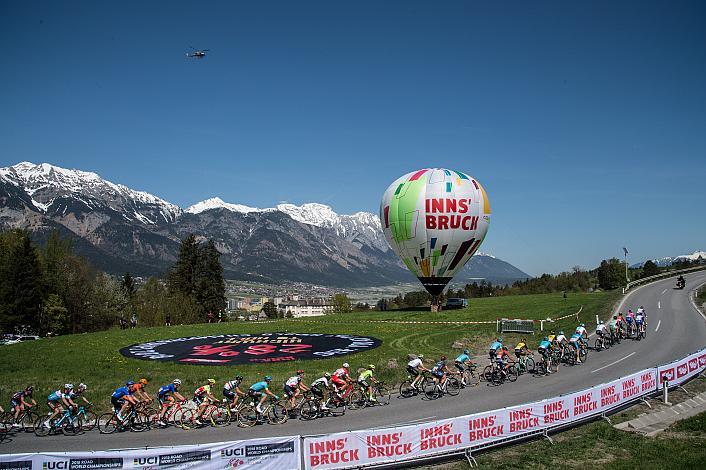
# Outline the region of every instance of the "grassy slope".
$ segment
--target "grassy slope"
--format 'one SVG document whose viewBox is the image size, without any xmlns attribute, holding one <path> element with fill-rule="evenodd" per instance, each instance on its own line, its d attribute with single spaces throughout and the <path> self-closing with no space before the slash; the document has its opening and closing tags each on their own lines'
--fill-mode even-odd
<svg viewBox="0 0 706 470">
<path fill-rule="evenodd" d="M 2 347 L 0 357 L 0 395 L 4 403 L 10 392 L 29 384 L 36 385 L 38 401 L 43 401 L 47 394 L 66 381 L 77 383 L 83 381 L 89 385 L 88 397 L 102 408 L 108 408 L 108 398 L 113 389 L 128 380 L 146 376 L 152 383 L 151 391 L 179 376 L 185 383 L 183 390 L 188 393 L 210 376 L 221 383 L 237 374 L 243 374 L 247 383 L 252 383 L 266 374 L 271 374 L 279 385 L 298 368 L 304 368 L 312 380 L 315 375 L 338 368 L 343 360 L 349 361 L 354 369 L 368 363 L 378 364 L 381 377 L 387 381 L 397 381 L 404 377 L 404 362 L 408 353 L 423 353 L 429 358 L 443 354 L 451 355 L 459 353 L 450 346 L 459 340 L 478 354 L 485 355 L 485 349 L 495 334 L 495 325 L 484 326 L 423 324 L 371 323 L 370 319 L 475 321 L 494 320 L 499 317 L 540 319 L 574 313 L 582 306 L 581 320 L 593 324 L 596 313 L 606 317 L 619 294 L 612 293 L 570 294 L 567 300 L 556 294 L 474 299 L 468 309 L 444 312 L 434 315 L 428 312 L 373 312 L 332 315 L 310 320 L 281 320 L 270 323 L 238 322 L 108 331 L 99 333 L 66 336 Z M 266 365 L 226 366 L 214 367 L 152 362 L 125 358 L 117 351 L 123 347 L 135 343 L 167 338 L 209 334 L 261 332 L 342 333 L 374 336 L 384 341 L 383 345 L 373 350 L 341 358 Z M 577 325 L 572 317 L 556 326 L 568 329 Z M 388 370 L 387 365 L 389 359 L 397 359 L 401 367 Z M 517 340 L 517 336 L 505 335 L 506 343 L 510 344 Z"/>
</svg>

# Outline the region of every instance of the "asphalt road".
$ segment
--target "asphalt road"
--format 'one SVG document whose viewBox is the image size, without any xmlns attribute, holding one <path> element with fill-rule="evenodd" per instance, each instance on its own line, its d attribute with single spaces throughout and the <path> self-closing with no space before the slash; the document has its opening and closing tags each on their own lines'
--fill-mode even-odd
<svg viewBox="0 0 706 470">
<path fill-rule="evenodd" d="M 587 363 L 571 367 L 562 367 L 558 373 L 545 377 L 521 376 L 517 382 L 495 387 L 482 383 L 478 387 L 462 390 L 457 397 L 445 397 L 431 402 L 418 398 L 400 399 L 394 394 L 389 406 L 350 411 L 344 417 L 319 419 L 311 422 L 292 420 L 282 425 L 264 425 L 243 429 L 233 425 L 220 429 L 210 428 L 188 431 L 173 428 L 139 433 L 128 432 L 111 435 L 101 435 L 96 431 L 73 437 L 59 435 L 39 438 L 31 434 L 17 434 L 11 441 L 0 444 L 0 453 L 68 451 L 83 451 L 191 444 L 245 439 L 259 437 L 316 434 L 417 423 L 506 407 L 567 393 L 602 383 L 639 370 L 680 358 L 706 345 L 706 320 L 689 302 L 689 292 L 706 281 L 706 271 L 686 275 L 687 285 L 686 290 L 674 290 L 675 279 L 671 278 L 643 286 L 630 293 L 623 301 L 622 310 L 644 306 L 648 315 L 648 332 L 646 340 L 638 341 L 625 340 L 619 345 L 602 352 L 590 351 Z M 479 364 L 484 364 L 484 358 L 478 358 Z"/>
</svg>

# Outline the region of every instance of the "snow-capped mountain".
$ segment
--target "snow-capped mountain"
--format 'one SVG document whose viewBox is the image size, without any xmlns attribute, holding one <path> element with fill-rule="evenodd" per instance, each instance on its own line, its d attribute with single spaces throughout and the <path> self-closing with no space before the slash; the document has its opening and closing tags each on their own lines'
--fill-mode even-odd
<svg viewBox="0 0 706 470">
<path fill-rule="evenodd" d="M 698 250 L 690 254 L 680 255 L 672 257 L 668 256 L 651 260 L 659 267 L 664 267 L 669 266 L 675 263 L 687 261 L 698 261 L 699 259 L 706 260 L 706 252 Z M 646 261 L 645 261 L 631 265 L 632 268 L 641 268 Z"/>
<path fill-rule="evenodd" d="M 40 243 L 54 230 L 73 239 L 76 248 L 102 270 L 117 273 L 128 271 L 141 275 L 163 274 L 176 260 L 181 239 L 190 234 L 214 240 L 219 249 L 226 276 L 233 279 L 253 279 L 272 282 L 299 281 L 328 285 L 357 286 L 410 282 L 414 279 L 387 245 L 378 216 L 367 211 L 341 216 L 328 206 L 316 203 L 300 205 L 284 204 L 262 209 L 226 202 L 216 197 L 195 204 L 185 210 L 156 196 L 105 180 L 95 173 L 66 169 L 51 165 L 23 162 L 0 170 L 0 229 L 19 228 L 30 230 Z M 459 277 L 482 278 L 503 282 L 530 277 L 507 262 L 480 254 L 473 257 Z"/>
<path fill-rule="evenodd" d="M 43 213 L 55 216 L 66 216 L 67 212 L 71 212 L 72 206 L 83 205 L 88 210 L 107 210 L 112 211 L 129 221 L 138 221 L 145 224 L 154 224 L 162 222 L 173 222 L 183 212 L 180 208 L 146 192 L 133 190 L 123 185 L 113 183 L 103 179 L 95 173 L 61 168 L 46 163 L 38 164 L 22 162 L 13 166 L 0 169 L 0 175 L 16 186 L 21 187 L 29 195 L 34 206 Z"/>
</svg>

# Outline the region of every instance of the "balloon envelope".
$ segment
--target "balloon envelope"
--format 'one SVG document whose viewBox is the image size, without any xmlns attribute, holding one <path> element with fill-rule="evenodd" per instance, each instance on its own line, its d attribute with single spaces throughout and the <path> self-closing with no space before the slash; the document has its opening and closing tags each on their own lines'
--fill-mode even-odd
<svg viewBox="0 0 706 470">
<path fill-rule="evenodd" d="M 448 283 L 477 250 L 485 237 L 490 222 L 490 205 L 484 189 L 475 179 L 462 172 L 437 168 L 428 168 L 408 173 L 394 181 L 384 193 L 380 208 L 380 217 L 386 239 L 394 251 L 421 282 L 429 293 L 434 296 L 439 295 Z"/>
</svg>

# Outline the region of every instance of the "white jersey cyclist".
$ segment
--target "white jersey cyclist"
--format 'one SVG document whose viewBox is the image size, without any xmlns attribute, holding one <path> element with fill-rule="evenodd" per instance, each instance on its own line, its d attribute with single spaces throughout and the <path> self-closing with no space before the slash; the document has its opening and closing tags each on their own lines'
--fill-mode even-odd
<svg viewBox="0 0 706 470">
<path fill-rule="evenodd" d="M 582 336 L 588 336 L 586 329 L 583 323 L 576 328 L 576 333 Z"/>
<path fill-rule="evenodd" d="M 341 367 L 335 371 L 333 375 L 339 378 L 343 379 L 349 376 L 349 372 L 348 371 L 345 367 Z"/>
<path fill-rule="evenodd" d="M 328 379 L 324 376 L 317 379 L 311 384 L 312 388 L 319 388 L 323 389 L 328 388 L 329 384 L 329 383 Z"/>
<path fill-rule="evenodd" d="M 558 345 L 567 341 L 566 337 L 563 332 L 560 332 L 556 337 L 555 339 L 557 343 Z"/>
<path fill-rule="evenodd" d="M 408 367 L 415 369 L 422 365 L 423 363 L 421 359 L 417 357 L 417 358 L 414 359 L 408 362 Z"/>
<path fill-rule="evenodd" d="M 292 388 L 297 388 L 299 385 L 301 381 L 301 377 L 299 376 L 293 376 L 286 380 L 286 385 Z"/>
<path fill-rule="evenodd" d="M 607 335 L 607 327 L 602 321 L 597 325 L 596 330 L 596 332 L 601 335 Z"/>
</svg>

